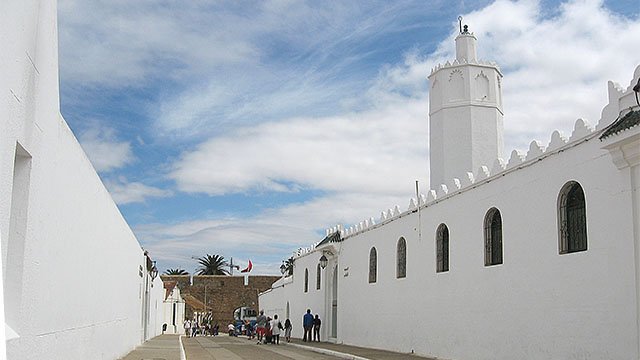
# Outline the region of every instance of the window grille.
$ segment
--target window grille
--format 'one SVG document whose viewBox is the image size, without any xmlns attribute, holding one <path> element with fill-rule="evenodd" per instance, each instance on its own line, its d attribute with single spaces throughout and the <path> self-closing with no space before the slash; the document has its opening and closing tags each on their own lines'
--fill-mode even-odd
<svg viewBox="0 0 640 360">
<path fill-rule="evenodd" d="M 437 265 L 436 272 L 445 272 L 449 271 L 449 234 L 448 227 L 444 224 L 440 224 L 437 230 L 436 240 L 437 256 Z"/>
<path fill-rule="evenodd" d="M 503 263 L 502 229 L 502 225 L 501 216 L 499 210 L 495 208 L 491 208 L 487 213 L 484 226 L 485 232 L 485 266 L 497 265 Z"/>
<path fill-rule="evenodd" d="M 406 278 L 406 240 L 402 237 L 398 240 L 397 247 L 397 278 Z"/>
<path fill-rule="evenodd" d="M 368 279 L 369 283 L 376 283 L 377 279 L 377 252 L 375 247 L 372 247 L 370 251 L 369 258 L 369 277 Z"/>
<path fill-rule="evenodd" d="M 317 288 L 315 289 L 320 290 L 321 286 L 321 267 L 319 263 L 317 266 L 316 287 Z"/>
<path fill-rule="evenodd" d="M 308 269 L 305 269 L 304 287 L 304 292 L 307 293 L 308 291 Z"/>
<path fill-rule="evenodd" d="M 558 204 L 559 245 L 559 250 L 560 254 L 584 251 L 587 251 L 587 233 L 586 210 L 586 204 L 583 190 L 579 183 L 571 181 L 564 185 L 559 195 Z"/>
</svg>

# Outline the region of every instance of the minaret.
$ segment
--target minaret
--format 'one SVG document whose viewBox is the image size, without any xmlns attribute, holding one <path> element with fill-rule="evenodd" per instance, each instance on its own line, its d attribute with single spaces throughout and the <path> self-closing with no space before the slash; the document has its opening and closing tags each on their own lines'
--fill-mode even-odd
<svg viewBox="0 0 640 360">
<path fill-rule="evenodd" d="M 481 62 L 476 59 L 476 37 L 464 25 L 456 39 L 456 60 L 437 66 L 428 78 L 430 82 L 429 100 L 430 104 L 430 127 L 430 187 L 434 189 L 441 184 L 450 184 L 453 178 L 461 178 L 468 172 L 476 173 L 481 165 L 491 166 L 497 157 L 502 157 L 503 141 L 503 118 L 501 81 L 502 75 L 495 63 Z"/>
</svg>

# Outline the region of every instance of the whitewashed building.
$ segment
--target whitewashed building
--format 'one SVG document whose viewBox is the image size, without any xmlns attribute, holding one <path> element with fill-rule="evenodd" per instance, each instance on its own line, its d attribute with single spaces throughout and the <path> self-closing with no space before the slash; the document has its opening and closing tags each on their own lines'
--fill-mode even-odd
<svg viewBox="0 0 640 360">
<path fill-rule="evenodd" d="M 633 88 L 640 79 L 640 65 L 627 88 L 609 82 L 609 99 L 595 128 L 579 118 L 569 137 L 555 130 L 544 144 L 533 140 L 526 154 L 515 151 L 503 158 L 501 74 L 497 65 L 476 60 L 476 37 L 464 29 L 456 39 L 456 60 L 434 68 L 430 76 L 430 121 L 431 191 L 410 200 L 407 210 L 396 207 L 350 227 L 334 226 L 319 244 L 296 252 L 293 275 L 284 277 L 259 297 L 261 307 L 268 313 L 292 319 L 294 336 L 302 338 L 302 316 L 308 307 L 323 320 L 322 340 L 455 360 L 536 359 L 638 359 L 640 352 L 640 111 Z"/>
<path fill-rule="evenodd" d="M 162 332 L 169 334 L 184 334 L 185 332 L 184 326 L 185 316 L 185 302 L 181 295 L 181 292 L 176 281 L 164 281 L 165 295 L 163 303 L 163 321 L 162 326 L 166 325 L 166 329 Z"/>
<path fill-rule="evenodd" d="M 58 78 L 57 17 L 56 0 L 2 0 L 0 4 L 0 224 L 4 328 L 6 350 L 0 347 L 0 358 L 27 360 L 34 359 L 117 359 L 145 340 L 161 332 L 162 319 L 163 286 L 159 277 L 154 278 L 153 261 L 141 247 L 60 113 Z"/>
</svg>

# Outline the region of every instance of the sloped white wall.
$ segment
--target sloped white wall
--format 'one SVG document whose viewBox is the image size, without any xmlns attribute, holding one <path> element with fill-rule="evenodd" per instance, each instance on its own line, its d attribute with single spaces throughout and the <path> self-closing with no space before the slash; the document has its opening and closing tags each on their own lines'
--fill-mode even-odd
<svg viewBox="0 0 640 360">
<path fill-rule="evenodd" d="M 144 275 L 139 277 L 139 267 L 145 264 L 143 251 L 72 133 L 59 112 L 56 1 L 8 0 L 0 2 L 0 172 L 0 234 L 2 239 L 3 281 L 6 320 L 10 330 L 7 351 L 9 359 L 116 359 L 143 341 L 142 306 Z M 157 334 L 161 324 L 157 324 L 155 311 L 158 300 L 162 303 L 162 283 L 158 277 L 150 293 L 149 336 Z"/>
</svg>

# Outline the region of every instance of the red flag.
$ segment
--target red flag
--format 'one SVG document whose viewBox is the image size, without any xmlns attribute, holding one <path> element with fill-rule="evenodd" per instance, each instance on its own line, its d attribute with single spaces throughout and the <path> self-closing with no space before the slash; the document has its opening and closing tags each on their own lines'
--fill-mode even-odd
<svg viewBox="0 0 640 360">
<path fill-rule="evenodd" d="M 247 273 L 251 271 L 252 269 L 252 263 L 250 259 L 247 267 L 248 268 L 246 268 L 242 270 L 241 269 L 241 273 Z"/>
</svg>

